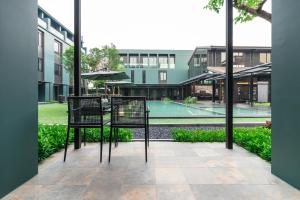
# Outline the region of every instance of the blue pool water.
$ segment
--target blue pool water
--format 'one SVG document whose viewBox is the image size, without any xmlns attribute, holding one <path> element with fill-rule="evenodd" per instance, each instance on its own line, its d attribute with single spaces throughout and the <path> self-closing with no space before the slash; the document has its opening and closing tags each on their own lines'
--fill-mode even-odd
<svg viewBox="0 0 300 200">
<path fill-rule="evenodd" d="M 186 106 L 186 105 L 174 102 L 151 101 L 148 101 L 147 104 L 150 110 L 150 117 L 207 117 L 221 117 L 225 116 L 225 108 L 223 107 L 208 106 L 204 107 L 195 105 L 191 106 Z M 272 113 L 268 110 L 260 110 L 256 108 L 246 108 L 234 107 L 233 113 L 235 117 L 270 117 Z"/>
</svg>

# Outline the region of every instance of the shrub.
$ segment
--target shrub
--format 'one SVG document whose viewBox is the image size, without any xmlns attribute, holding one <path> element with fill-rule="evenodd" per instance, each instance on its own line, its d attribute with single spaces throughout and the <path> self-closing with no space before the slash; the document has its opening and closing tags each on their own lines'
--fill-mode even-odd
<svg viewBox="0 0 300 200">
<path fill-rule="evenodd" d="M 38 129 L 38 159 L 39 161 L 43 160 L 64 147 L 66 136 L 66 128 L 68 128 L 64 125 L 59 125 L 57 124 L 53 125 L 39 124 Z M 86 129 L 86 141 L 89 142 L 99 142 L 100 140 L 100 130 L 96 128 L 91 128 L 93 129 Z M 132 134 L 130 129 L 120 129 L 119 132 L 119 141 L 122 142 L 127 142 L 131 141 L 132 137 Z M 103 133 L 104 142 L 107 142 L 109 139 L 109 127 L 104 127 L 104 135 Z M 70 142 L 74 142 L 74 130 L 72 127 L 70 130 Z"/>
<path fill-rule="evenodd" d="M 234 141 L 237 145 L 241 146 L 247 150 L 256 154 L 267 161 L 271 161 L 271 129 L 266 128 L 262 127 L 258 127 L 254 128 L 234 128 Z M 172 129 L 172 135 L 173 139 L 178 142 L 225 142 L 225 129 L 213 130 L 196 130 L 176 129 Z"/>
<path fill-rule="evenodd" d="M 184 104 L 188 105 L 193 104 L 195 104 L 197 101 L 197 99 L 198 98 L 189 96 L 184 99 Z"/>
<path fill-rule="evenodd" d="M 164 101 L 162 102 L 166 104 L 169 103 L 171 101 L 170 98 L 166 97 L 163 97 L 162 101 Z"/>
</svg>

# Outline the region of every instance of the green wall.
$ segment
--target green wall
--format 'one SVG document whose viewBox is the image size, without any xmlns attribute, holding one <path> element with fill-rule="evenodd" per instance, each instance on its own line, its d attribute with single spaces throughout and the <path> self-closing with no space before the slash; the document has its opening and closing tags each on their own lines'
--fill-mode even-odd
<svg viewBox="0 0 300 200">
<path fill-rule="evenodd" d="M 16 0 L 0 0 L 0 42 L 1 46 L 0 51 L 0 91 L 1 95 L 0 102 L 0 118 L 1 128 L 0 133 L 1 137 L 0 154 L 0 198 L 20 185 L 38 173 L 37 138 L 37 93 L 38 89 L 37 76 L 37 0 L 28 0 L 24 1 Z"/>
<path fill-rule="evenodd" d="M 299 58 L 300 52 L 299 48 L 300 28 L 299 12 L 300 8 L 300 1 L 290 0 L 273 0 L 273 10 L 272 51 L 272 136 L 272 173 L 273 173 L 292 185 L 300 189 L 300 103 L 300 80 L 299 76 L 300 72 L 300 62 Z"/>
</svg>

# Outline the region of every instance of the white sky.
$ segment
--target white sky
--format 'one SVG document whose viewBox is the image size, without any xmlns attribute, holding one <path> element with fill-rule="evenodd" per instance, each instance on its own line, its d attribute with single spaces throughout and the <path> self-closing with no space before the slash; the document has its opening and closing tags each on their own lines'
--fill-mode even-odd
<svg viewBox="0 0 300 200">
<path fill-rule="evenodd" d="M 119 49 L 123 48 L 132 49 L 136 48 L 141 49 L 193 49 L 197 46 L 208 45 L 225 45 L 225 13 L 224 9 L 219 14 L 203 9 L 207 0 L 82 0 L 82 34 L 84 38 L 84 46 L 89 48 L 96 47 L 100 47 L 106 44 L 114 43 Z M 271 24 L 264 20 L 257 18 L 254 21 L 242 24 L 238 24 L 234 26 L 234 45 L 242 45 L 271 46 Z M 73 32 L 73 16 L 74 0 L 38 0 L 40 5 L 64 25 Z M 271 2 L 264 6 L 266 10 L 271 10 Z"/>
</svg>

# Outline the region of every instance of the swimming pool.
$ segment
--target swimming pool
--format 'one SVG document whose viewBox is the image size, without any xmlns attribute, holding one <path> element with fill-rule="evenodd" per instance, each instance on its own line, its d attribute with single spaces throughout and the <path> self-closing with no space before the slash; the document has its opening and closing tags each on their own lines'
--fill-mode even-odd
<svg viewBox="0 0 300 200">
<path fill-rule="evenodd" d="M 194 117 L 225 117 L 225 107 L 215 106 L 211 105 L 211 106 L 208 105 L 204 107 L 196 105 L 190 106 L 186 106 L 186 105 L 175 102 L 150 101 L 147 101 L 147 105 L 150 110 L 150 118 L 170 118 L 187 117 L 185 118 Z M 271 110 L 263 110 L 255 108 L 243 108 L 235 106 L 233 110 L 234 117 L 271 117 Z"/>
</svg>

